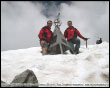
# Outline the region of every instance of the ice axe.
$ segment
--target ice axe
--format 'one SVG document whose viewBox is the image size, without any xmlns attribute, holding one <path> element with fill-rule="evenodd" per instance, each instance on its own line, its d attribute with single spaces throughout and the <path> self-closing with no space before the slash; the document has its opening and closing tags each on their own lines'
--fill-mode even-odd
<svg viewBox="0 0 110 88">
<path fill-rule="evenodd" d="M 87 47 L 87 40 L 91 38 L 87 38 L 86 43 L 86 49 Z"/>
</svg>

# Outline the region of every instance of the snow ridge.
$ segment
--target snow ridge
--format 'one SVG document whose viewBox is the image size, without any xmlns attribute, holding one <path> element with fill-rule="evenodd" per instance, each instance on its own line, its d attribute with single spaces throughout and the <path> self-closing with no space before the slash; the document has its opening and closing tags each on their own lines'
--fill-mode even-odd
<svg viewBox="0 0 110 88">
<path fill-rule="evenodd" d="M 45 83 L 43 84 L 50 83 L 90 83 L 108 83 L 109 81 L 109 43 L 105 42 L 101 43 L 103 44 L 95 45 L 88 45 L 88 48 L 84 47 L 86 46 L 81 46 L 80 49 L 81 53 L 77 55 L 73 55 L 68 52 L 70 51 L 67 51 L 67 54 L 61 55 L 62 54 L 54 55 L 48 55 L 42 56 L 41 52 L 40 54 L 41 48 L 39 47 L 33 47 L 26 49 L 22 49 L 5 51 L 1 52 L 1 79 L 6 82 L 9 83 L 13 80 L 14 77 L 22 72 L 27 69 L 29 69 L 33 70 L 35 74 L 38 79 L 39 83 Z"/>
</svg>

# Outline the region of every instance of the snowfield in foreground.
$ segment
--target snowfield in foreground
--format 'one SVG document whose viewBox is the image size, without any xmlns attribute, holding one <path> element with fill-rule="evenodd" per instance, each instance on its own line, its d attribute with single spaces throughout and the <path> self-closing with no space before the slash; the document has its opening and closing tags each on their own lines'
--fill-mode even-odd
<svg viewBox="0 0 110 88">
<path fill-rule="evenodd" d="M 105 42 L 101 43 L 103 44 L 97 45 L 88 45 L 88 48 L 84 48 L 86 47 L 82 45 L 80 49 L 81 53 L 77 55 L 73 55 L 69 53 L 69 51 L 66 52 L 69 54 L 60 55 L 62 54 L 54 55 L 48 55 L 42 56 L 41 52 L 40 54 L 41 48 L 39 47 L 34 47 L 26 49 L 13 50 L 5 51 L 1 52 L 1 77 L 2 81 L 4 81 L 8 83 L 11 83 L 15 76 L 21 73 L 27 69 L 29 69 L 33 70 L 40 84 L 53 83 L 67 83 L 71 84 L 76 83 L 108 83 L 109 81 L 109 43 Z"/>
</svg>

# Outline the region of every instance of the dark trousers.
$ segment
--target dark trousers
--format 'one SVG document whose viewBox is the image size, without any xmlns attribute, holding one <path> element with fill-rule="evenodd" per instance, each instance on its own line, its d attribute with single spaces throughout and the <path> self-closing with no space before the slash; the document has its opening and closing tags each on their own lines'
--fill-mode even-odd
<svg viewBox="0 0 110 88">
<path fill-rule="evenodd" d="M 75 53 L 79 53 L 80 43 L 80 39 L 76 38 L 72 38 L 71 40 L 68 40 L 68 43 L 71 48 L 72 48 L 72 52 Z M 74 45 L 75 43 L 75 47 Z"/>
</svg>

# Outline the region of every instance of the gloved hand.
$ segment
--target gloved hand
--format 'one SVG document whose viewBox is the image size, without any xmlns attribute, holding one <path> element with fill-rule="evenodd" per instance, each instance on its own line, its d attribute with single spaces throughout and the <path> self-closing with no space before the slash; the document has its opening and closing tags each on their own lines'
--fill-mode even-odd
<svg viewBox="0 0 110 88">
<path fill-rule="evenodd" d="M 90 38 L 82 38 L 86 41 Z"/>
</svg>

